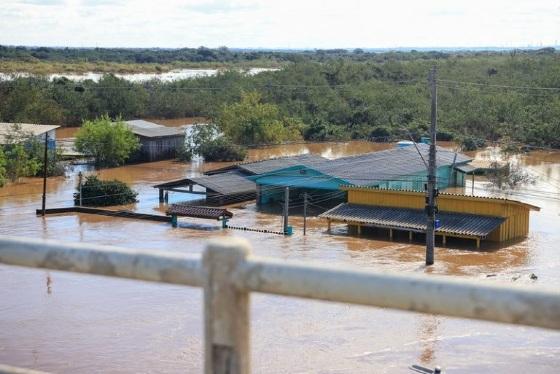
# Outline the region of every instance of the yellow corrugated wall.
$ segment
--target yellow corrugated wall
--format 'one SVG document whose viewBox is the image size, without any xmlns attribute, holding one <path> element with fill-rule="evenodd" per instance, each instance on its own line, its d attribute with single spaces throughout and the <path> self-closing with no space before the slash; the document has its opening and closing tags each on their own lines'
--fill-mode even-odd
<svg viewBox="0 0 560 374">
<path fill-rule="evenodd" d="M 515 201 L 458 195 L 451 195 L 441 194 L 438 199 L 438 206 L 440 211 L 487 215 L 505 217 L 506 221 L 488 236 L 487 240 L 494 241 L 504 241 L 527 236 L 529 227 L 529 216 L 530 208 Z M 356 204 L 384 206 L 402 208 L 423 209 L 425 205 L 425 194 L 420 192 L 345 187 L 348 192 L 348 202 Z"/>
</svg>

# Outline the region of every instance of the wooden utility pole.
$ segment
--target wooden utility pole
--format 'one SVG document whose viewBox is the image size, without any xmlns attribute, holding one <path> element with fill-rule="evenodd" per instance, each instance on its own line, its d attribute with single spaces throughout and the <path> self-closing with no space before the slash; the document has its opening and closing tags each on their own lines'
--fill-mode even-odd
<svg viewBox="0 0 560 374">
<path fill-rule="evenodd" d="M 79 179 L 79 205 L 81 208 L 83 201 L 82 189 L 83 183 L 83 175 L 81 171 L 80 171 L 78 175 Z"/>
<path fill-rule="evenodd" d="M 289 205 L 289 187 L 285 187 L 284 206 L 283 212 L 284 214 L 283 227 L 283 231 L 286 235 L 288 232 L 288 225 Z"/>
<path fill-rule="evenodd" d="M 437 209 L 436 199 L 437 195 L 436 164 L 436 139 L 437 117 L 437 104 L 436 67 L 434 66 L 431 71 L 429 79 L 431 91 L 431 115 L 430 138 L 430 142 L 428 168 L 428 178 L 426 192 L 426 209 L 427 217 L 426 240 L 426 266 L 434 264 L 435 229 L 435 216 Z"/>
<path fill-rule="evenodd" d="M 42 214 L 43 218 L 45 216 L 46 208 L 46 189 L 48 170 L 48 133 L 49 132 L 45 133 L 44 153 L 43 178 L 43 185 L 42 206 Z"/>
<path fill-rule="evenodd" d="M 304 202 L 303 209 L 304 218 L 303 227 L 303 231 L 304 237 L 306 234 L 306 224 L 307 212 L 308 196 L 307 192 L 304 192 L 303 197 Z"/>
</svg>

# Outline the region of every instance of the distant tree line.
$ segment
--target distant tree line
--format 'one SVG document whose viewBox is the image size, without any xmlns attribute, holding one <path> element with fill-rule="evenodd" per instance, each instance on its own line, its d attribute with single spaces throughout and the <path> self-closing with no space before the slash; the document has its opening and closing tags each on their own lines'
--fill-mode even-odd
<svg viewBox="0 0 560 374">
<path fill-rule="evenodd" d="M 50 124 L 77 125 L 105 114 L 112 118 L 173 118 L 197 116 L 207 117 L 216 122 L 232 141 L 246 145 L 302 139 L 311 140 L 330 140 L 408 137 L 418 138 L 426 134 L 430 116 L 430 96 L 427 83 L 427 73 L 434 64 L 438 65 L 439 140 L 457 139 L 472 144 L 508 137 L 514 141 L 536 145 L 560 147 L 560 90 L 530 89 L 560 87 L 560 54 L 553 50 L 513 51 L 506 53 L 483 52 L 454 54 L 439 52 L 434 56 L 427 52 L 380 54 L 368 59 L 366 52 L 350 51 L 324 52 L 326 56 L 339 56 L 322 60 L 323 51 L 313 51 L 313 58 L 306 58 L 304 52 L 293 54 L 295 63 L 287 64 L 283 69 L 250 76 L 231 70 L 215 76 L 169 82 L 153 81 L 134 83 L 106 74 L 99 82 L 89 81 L 77 83 L 61 78 L 52 81 L 39 77 L 18 78 L 0 81 L 0 120 L 6 122 L 32 122 Z M 254 108 L 256 113 L 247 112 L 246 107 Z M 98 53 L 110 53 L 107 49 Z M 168 53 L 179 53 L 179 49 Z"/>
<path fill-rule="evenodd" d="M 540 55 L 555 54 L 555 49 L 550 47 L 535 50 L 487 51 L 466 50 L 462 51 L 432 51 L 428 50 L 390 51 L 357 48 L 353 49 L 341 49 L 278 50 L 256 49 L 231 49 L 226 47 L 212 48 L 207 47 L 170 49 L 160 48 L 79 48 L 8 46 L 0 45 L 0 60 L 9 60 L 33 62 L 44 61 L 72 63 L 81 62 L 102 62 L 152 64 L 169 64 L 179 62 L 220 62 L 225 63 L 261 60 L 270 60 L 278 62 L 298 62 L 311 61 L 324 62 L 342 58 L 349 60 L 364 62 L 381 62 L 393 60 L 444 59 L 453 58 L 457 56 L 476 57 L 482 57 L 490 55 Z"/>
</svg>

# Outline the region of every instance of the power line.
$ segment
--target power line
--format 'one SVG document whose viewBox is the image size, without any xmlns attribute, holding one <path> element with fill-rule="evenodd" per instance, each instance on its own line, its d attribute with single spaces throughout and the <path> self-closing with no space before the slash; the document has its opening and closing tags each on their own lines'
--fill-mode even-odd
<svg viewBox="0 0 560 374">
<path fill-rule="evenodd" d="M 524 86 L 502 85 L 494 84 L 463 81 L 452 80 L 444 79 L 438 79 L 438 82 L 445 82 L 458 84 L 478 86 L 502 88 L 526 90 L 535 90 L 556 91 L 560 91 L 560 87 L 548 87 L 528 86 Z"/>
</svg>

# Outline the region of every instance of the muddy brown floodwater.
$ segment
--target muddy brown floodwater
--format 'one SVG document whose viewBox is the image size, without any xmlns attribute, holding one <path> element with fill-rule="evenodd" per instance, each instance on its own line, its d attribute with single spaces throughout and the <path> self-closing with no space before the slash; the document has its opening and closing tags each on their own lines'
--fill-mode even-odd
<svg viewBox="0 0 560 374">
<path fill-rule="evenodd" d="M 133 248 L 199 253 L 209 237 L 243 236 L 250 240 L 257 255 L 408 273 L 427 272 L 479 279 L 483 282 L 537 283 L 556 287 L 560 286 L 560 224 L 560 152 L 534 152 L 519 159 L 538 179 L 536 184 L 525 187 L 510 196 L 542 207 L 542 211 L 532 213 L 529 238 L 502 248 L 474 251 L 457 248 L 437 248 L 435 266 L 427 270 L 423 267 L 424 247 L 419 243 L 347 236 L 345 226 L 336 226 L 333 235 L 325 234 L 325 223 L 311 217 L 307 236 L 302 236 L 302 219 L 298 215 L 290 219 L 296 233 L 291 237 L 236 231 L 222 231 L 214 221 L 180 220 L 180 228 L 174 229 L 167 224 L 76 214 L 36 217 L 33 211 L 41 205 L 41 180 L 29 179 L 0 189 L 0 230 L 2 234 L 114 245 Z M 0 363 L 63 373 L 90 372 L 133 373 L 139 372 L 194 373 L 202 369 L 203 318 L 200 289 L 23 268 L 0 266 Z M 441 366 L 450 373 L 490 372 L 495 373 L 557 373 L 560 366 L 560 333 L 545 330 L 424 315 L 381 309 L 254 294 L 252 304 L 252 360 L 255 373 L 407 373 L 410 365 Z M 100 177 L 124 180 L 140 192 L 140 202 L 129 208 L 144 212 L 161 211 L 157 191 L 150 186 L 158 182 L 199 173 L 225 164 L 183 164 L 165 161 L 98 171 Z M 300 144 L 251 150 L 249 159 L 284 156 L 309 152 L 332 158 L 387 148 L 392 145 L 361 142 Z M 254 203 L 233 208 L 235 224 L 279 229 L 282 223 L 278 214 L 257 211 Z M 65 178 L 49 179 L 47 200 L 50 207 L 71 205 L 77 167 Z M 475 192 L 491 195 L 483 180 L 476 180 Z M 493 157 L 491 150 L 476 153 L 477 158 Z M 170 202 L 181 200 L 181 195 L 170 194 Z M 530 279 L 531 272 L 539 277 L 535 282 Z"/>
</svg>

